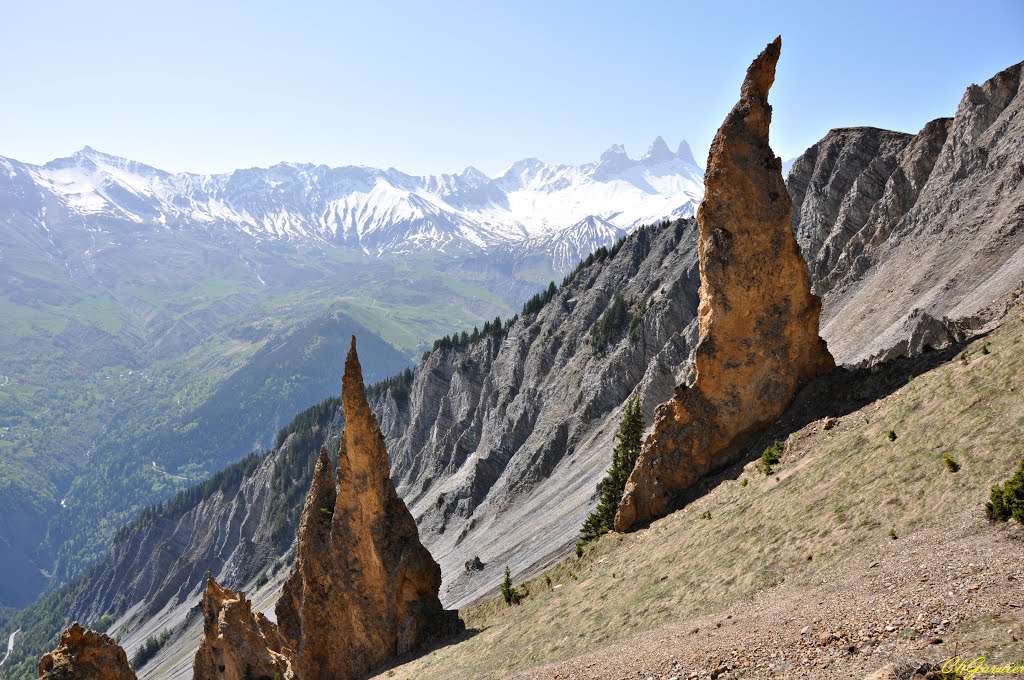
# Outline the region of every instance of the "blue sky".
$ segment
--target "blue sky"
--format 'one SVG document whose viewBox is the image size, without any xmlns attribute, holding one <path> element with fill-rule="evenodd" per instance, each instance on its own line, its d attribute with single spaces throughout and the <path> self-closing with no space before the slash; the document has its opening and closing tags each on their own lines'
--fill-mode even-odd
<svg viewBox="0 0 1024 680">
<path fill-rule="evenodd" d="M 609 145 L 620 142 L 636 158 L 659 133 L 673 147 L 685 136 L 702 164 L 715 129 L 737 97 L 742 74 L 752 58 L 777 34 L 783 35 L 783 52 L 773 97 L 773 146 L 784 159 L 795 156 L 833 127 L 866 124 L 915 132 L 931 118 L 953 114 L 966 86 L 1024 59 L 1024 2 L 808 2 L 804 3 L 575 2 L 258 2 L 37 2 L 25 0 L 0 7 L 0 35 L 6 56 L 0 72 L 0 155 L 38 163 L 87 145 L 172 170 L 218 171 L 284 160 L 397 167 L 410 172 L 458 171 L 470 163 L 493 176 L 523 156 L 570 163 L 594 160 Z"/>
</svg>

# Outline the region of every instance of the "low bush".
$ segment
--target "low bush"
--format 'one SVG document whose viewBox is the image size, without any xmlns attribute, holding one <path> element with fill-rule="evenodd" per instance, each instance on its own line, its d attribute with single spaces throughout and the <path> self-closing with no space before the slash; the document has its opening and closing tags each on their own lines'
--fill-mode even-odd
<svg viewBox="0 0 1024 680">
<path fill-rule="evenodd" d="M 776 440 L 762 452 L 760 459 L 761 469 L 767 477 L 772 474 L 773 466 L 779 463 L 784 447 L 782 441 Z"/>
<path fill-rule="evenodd" d="M 986 504 L 986 514 L 990 520 L 1006 522 L 1012 518 L 1024 524 L 1024 459 L 1022 459 L 1014 475 L 1001 485 L 994 485 L 991 489 L 990 499 Z"/>
<path fill-rule="evenodd" d="M 944 453 L 943 462 L 947 470 L 952 473 L 957 473 L 960 469 L 960 465 L 952 455 L 948 453 Z"/>
</svg>

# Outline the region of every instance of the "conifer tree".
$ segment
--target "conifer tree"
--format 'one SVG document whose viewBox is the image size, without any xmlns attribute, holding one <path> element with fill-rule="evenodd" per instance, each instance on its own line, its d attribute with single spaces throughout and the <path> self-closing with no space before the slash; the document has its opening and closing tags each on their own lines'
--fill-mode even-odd
<svg viewBox="0 0 1024 680">
<path fill-rule="evenodd" d="M 640 401 L 634 397 L 627 404 L 617 437 L 618 442 L 612 454 L 612 463 L 608 473 L 601 483 L 600 499 L 597 507 L 586 519 L 581 530 L 580 541 L 584 543 L 592 541 L 613 529 L 616 510 L 623 494 L 626 482 L 634 467 L 640 452 L 645 423 Z"/>
<path fill-rule="evenodd" d="M 501 592 L 505 603 L 509 605 L 517 604 L 521 601 L 522 596 L 514 586 L 512 581 L 509 567 L 506 564 L 504 579 L 501 585 Z"/>
</svg>

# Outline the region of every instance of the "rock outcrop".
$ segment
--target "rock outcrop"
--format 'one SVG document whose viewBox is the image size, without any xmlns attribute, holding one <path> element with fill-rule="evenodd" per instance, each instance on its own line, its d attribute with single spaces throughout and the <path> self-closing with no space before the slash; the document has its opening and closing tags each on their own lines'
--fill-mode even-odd
<svg viewBox="0 0 1024 680">
<path fill-rule="evenodd" d="M 207 574 L 207 587 L 200 605 L 204 621 L 204 635 L 193 663 L 193 680 L 247 680 L 256 678 L 294 680 L 296 676 L 291 668 L 284 641 L 276 625 L 259 612 L 253 612 L 251 603 L 244 594 L 220 586 L 211 574 Z"/>
<path fill-rule="evenodd" d="M 775 420 L 790 403 L 799 383 L 834 368 L 834 362 L 818 332 L 820 300 L 809 291 L 808 271 L 791 229 L 792 205 L 781 174 L 781 163 L 768 144 L 771 108 L 767 100 L 781 49 L 779 37 L 757 57 L 747 71 L 739 100 L 717 133 L 711 147 L 705 181 L 705 198 L 698 212 L 700 280 L 699 339 L 695 351 L 695 381 L 692 387 L 679 386 L 673 399 L 657 408 L 653 433 L 648 437 L 628 482 L 616 516 L 616 530 L 622 531 L 670 512 L 678 496 L 711 470 L 727 462 L 735 444 Z"/>
<path fill-rule="evenodd" d="M 1002 298 L 1024 279 L 1024 115 L 1023 62 L 1002 71 L 981 85 L 969 86 L 954 117 L 932 120 L 916 136 L 864 127 L 833 130 L 795 161 L 787 183 L 794 202 L 793 227 L 810 263 L 814 290 L 823 300 L 822 332 L 838 360 L 850 364 L 893 353 L 888 351 L 913 335 L 928 334 L 928 327 L 917 328 L 918 320 L 933 326 L 931 319 L 986 321 L 1005 306 Z"/>
<path fill-rule="evenodd" d="M 108 635 L 84 628 L 76 622 L 63 633 L 57 648 L 43 656 L 39 663 L 39 678 L 49 680 L 136 680 L 136 674 L 130 667 L 125 651 Z"/>
<path fill-rule="evenodd" d="M 342 434 L 335 479 L 326 449 L 321 449 L 301 520 L 296 559 L 275 612 L 284 638 L 294 651 L 293 666 L 300 680 L 342 680 L 361 677 L 390 659 L 418 648 L 426 639 L 453 631 L 459 624 L 456 614 L 443 610 L 438 595 L 441 583 L 441 569 L 420 542 L 415 521 L 396 491 L 390 477 L 389 458 L 378 423 L 368 404 L 354 338 L 346 360 L 342 388 L 342 406 L 346 426 Z"/>
</svg>

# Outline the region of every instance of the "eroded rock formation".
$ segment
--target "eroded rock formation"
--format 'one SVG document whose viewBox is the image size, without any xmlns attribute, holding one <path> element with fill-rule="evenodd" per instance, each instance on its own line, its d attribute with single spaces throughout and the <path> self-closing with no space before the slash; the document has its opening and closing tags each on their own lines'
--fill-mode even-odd
<svg viewBox="0 0 1024 680">
<path fill-rule="evenodd" d="M 767 100 L 781 49 L 779 37 L 757 57 L 747 71 L 740 98 L 717 133 L 711 147 L 705 182 L 705 198 L 698 212 L 700 274 L 699 338 L 695 353 L 695 381 L 692 387 L 679 386 L 673 399 L 656 409 L 655 423 L 628 482 L 616 516 L 616 530 L 622 531 L 670 512 L 677 497 L 705 474 L 728 461 L 737 442 L 776 419 L 790 402 L 800 382 L 832 369 L 835 365 L 818 331 L 821 302 L 809 290 L 808 270 L 792 232 L 792 205 L 781 174 L 781 163 L 768 144 L 771 108 Z"/>
<path fill-rule="evenodd" d="M 208 574 L 206 590 L 200 604 L 204 619 L 204 635 L 193 663 L 193 680 L 244 680 L 255 678 L 294 680 L 295 675 L 291 668 L 284 640 L 277 627 L 260 612 L 253 612 L 251 603 L 242 592 L 236 592 L 219 585 L 212 575 Z"/>
<path fill-rule="evenodd" d="M 928 333 L 927 327 L 917 330 L 916 321 L 947 318 L 956 323 L 973 317 L 987 324 L 1006 304 L 1004 296 L 1024 280 L 1024 63 L 1018 62 L 979 85 L 969 86 L 953 118 L 931 120 L 915 136 L 862 127 L 833 130 L 795 161 L 788 183 L 795 205 L 793 225 L 811 267 L 814 290 L 823 300 L 822 330 L 834 355 L 845 364 L 856 364 L 873 357 L 894 355 L 892 349 L 913 334 Z"/>
<path fill-rule="evenodd" d="M 136 675 L 129 665 L 125 651 L 109 636 L 84 628 L 76 622 L 63 633 L 57 648 L 43 656 L 39 663 L 39 678 L 49 680 L 136 680 Z"/>
<path fill-rule="evenodd" d="M 322 448 L 302 516 L 296 561 L 286 583 L 276 611 L 281 632 L 294 653 L 294 667 L 301 680 L 342 680 L 360 677 L 394 657 L 414 650 L 430 637 L 452 630 L 458 623 L 457 615 L 443 610 L 438 595 L 441 582 L 441 570 L 420 542 L 413 517 L 397 494 L 391 480 L 388 455 L 378 423 L 367 402 L 354 336 L 346 361 L 342 389 L 342 405 L 345 420 L 335 478 L 326 450 Z"/>
</svg>

